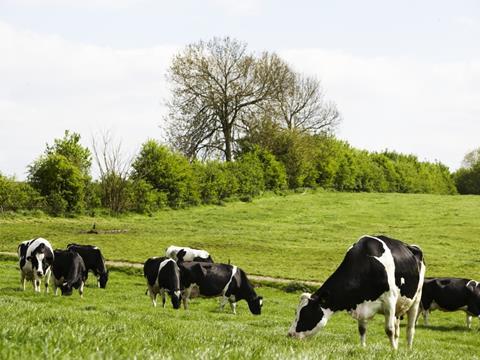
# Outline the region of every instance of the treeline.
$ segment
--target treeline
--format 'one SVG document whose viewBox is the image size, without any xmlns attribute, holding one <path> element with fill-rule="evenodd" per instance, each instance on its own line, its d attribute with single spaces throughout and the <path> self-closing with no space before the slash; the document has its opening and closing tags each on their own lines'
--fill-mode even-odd
<svg viewBox="0 0 480 360">
<path fill-rule="evenodd" d="M 320 188 L 339 191 L 455 194 L 456 187 L 448 168 L 439 163 L 420 162 L 416 156 L 387 151 L 379 153 L 358 150 L 332 136 L 304 134 L 290 131 L 269 129 L 268 136 L 257 135 L 242 139 L 240 148 L 235 155 L 235 161 L 227 162 L 214 160 L 202 161 L 190 161 L 183 155 L 154 140 L 146 141 L 133 161 L 122 167 L 112 165 L 111 158 L 119 163 L 118 154 L 96 154 L 80 144 L 80 135 L 66 131 L 63 139 L 56 139 L 52 146 L 47 145 L 45 152 L 29 166 L 27 181 L 21 182 L 0 174 L 0 211 L 39 210 L 55 216 L 69 216 L 77 214 L 95 214 L 102 211 L 116 214 L 126 212 L 151 213 L 163 208 L 181 208 L 203 204 L 218 204 L 234 200 L 249 201 L 267 191 L 280 192 L 302 188 Z M 92 158 L 105 162 L 99 179 L 94 180 L 91 176 Z"/>
</svg>

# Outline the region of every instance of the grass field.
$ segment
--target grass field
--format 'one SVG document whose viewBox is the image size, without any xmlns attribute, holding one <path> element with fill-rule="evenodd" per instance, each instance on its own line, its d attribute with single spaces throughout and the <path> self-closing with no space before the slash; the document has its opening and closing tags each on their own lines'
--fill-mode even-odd
<svg viewBox="0 0 480 360">
<path fill-rule="evenodd" d="M 259 316 L 250 315 L 246 302 L 239 302 L 237 315 L 232 315 L 226 310 L 223 314 L 217 311 L 217 299 L 193 299 L 189 310 L 173 310 L 169 302 L 166 309 L 152 307 L 149 297 L 144 294 L 146 286 L 141 275 L 112 271 L 109 287 L 105 291 L 88 285 L 82 300 L 76 291 L 70 298 L 34 293 L 30 285 L 25 293 L 19 290 L 18 272 L 15 261 L 0 261 L 1 280 L 0 291 L 0 359 L 37 358 L 78 358 L 99 359 L 156 358 L 251 359 L 322 358 L 340 359 L 345 358 L 378 358 L 439 359 L 478 358 L 479 333 L 477 320 L 473 330 L 468 331 L 464 326 L 464 316 L 460 313 L 452 314 L 434 313 L 431 318 L 431 328 L 417 327 L 414 351 L 406 350 L 405 327 L 401 329 L 400 348 L 397 355 L 392 352 L 383 330 L 383 319 L 379 315 L 369 324 L 367 349 L 359 347 L 356 323 L 347 314 L 341 313 L 334 316 L 322 333 L 311 339 L 304 341 L 287 338 L 286 333 L 294 315 L 298 294 L 288 294 L 276 289 L 266 287 L 258 288 L 257 292 L 265 297 L 264 312 Z"/>
<path fill-rule="evenodd" d="M 133 215 L 117 218 L 95 218 L 83 217 L 74 219 L 18 217 L 0 219 L 0 251 L 15 251 L 19 242 L 39 235 L 50 240 L 54 247 L 63 247 L 70 242 L 91 243 L 100 246 L 108 260 L 124 260 L 141 262 L 153 255 L 162 255 L 166 247 L 173 244 L 207 249 L 217 262 L 231 262 L 243 268 L 247 273 L 295 279 L 322 281 L 334 270 L 343 257 L 347 248 L 363 234 L 384 234 L 421 246 L 425 254 L 429 275 L 480 277 L 480 258 L 478 251 L 480 247 L 480 196 L 451 196 L 396 194 L 338 193 L 318 192 L 313 194 L 300 194 L 283 197 L 274 196 L 258 199 L 251 203 L 229 203 L 225 206 L 210 206 L 174 211 L 162 211 L 151 217 Z M 80 232 L 90 229 L 94 221 L 99 230 L 124 229 L 126 233 L 86 234 Z"/>
<path fill-rule="evenodd" d="M 0 219 L 0 251 L 15 251 L 18 242 L 37 236 L 47 237 L 55 247 L 62 247 L 70 242 L 91 243 L 100 246 L 109 260 L 143 261 L 152 255 L 161 255 L 169 244 L 184 245 L 208 249 L 217 261 L 231 261 L 245 269 L 247 273 L 298 279 L 323 281 L 338 265 L 350 245 L 361 235 L 381 233 L 420 245 L 425 252 L 429 275 L 460 276 L 480 278 L 480 215 L 480 197 L 383 194 L 319 193 L 262 198 L 250 203 L 231 203 L 221 207 L 202 207 L 185 210 L 160 212 L 151 217 L 129 216 L 118 218 L 88 218 L 64 219 L 18 216 Z M 217 358 L 261 359 L 308 358 L 342 359 L 346 358 L 479 359 L 480 332 L 478 319 L 474 321 L 473 330 L 466 330 L 464 313 L 432 313 L 430 328 L 418 327 L 413 351 L 406 350 L 405 327 L 401 331 L 400 351 L 396 354 L 391 351 L 383 329 L 383 316 L 377 316 L 369 325 L 366 350 L 359 347 L 356 322 L 346 314 L 335 315 L 322 333 L 305 342 L 285 337 L 294 315 L 299 293 L 290 294 L 264 286 L 256 291 L 265 298 L 264 311 L 259 318 L 251 315 L 245 302 L 239 303 L 237 316 L 217 312 L 217 301 L 213 299 L 194 299 L 189 311 L 158 308 L 154 309 L 145 293 L 144 278 L 136 272 L 112 271 L 107 291 L 88 286 L 82 300 L 77 293 L 68 298 L 34 294 L 31 285 L 23 292 L 19 291 L 19 273 L 15 262 L 0 258 L 0 359 L 33 358 Z M 94 221 L 99 230 L 126 229 L 125 233 L 93 235 L 81 232 L 90 229 Z"/>
</svg>

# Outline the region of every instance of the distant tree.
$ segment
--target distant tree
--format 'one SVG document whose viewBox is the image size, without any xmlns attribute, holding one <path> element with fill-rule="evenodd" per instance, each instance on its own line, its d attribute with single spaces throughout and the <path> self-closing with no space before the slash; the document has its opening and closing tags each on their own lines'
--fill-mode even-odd
<svg viewBox="0 0 480 360">
<path fill-rule="evenodd" d="M 75 132 L 71 133 L 69 130 L 65 130 L 64 137 L 60 139 L 55 139 L 53 145 L 47 145 L 46 153 L 47 155 L 54 154 L 62 155 L 66 158 L 82 172 L 85 176 L 89 176 L 92 162 L 92 155 L 90 150 L 80 144 L 81 135 Z"/>
<path fill-rule="evenodd" d="M 220 154 L 228 161 L 232 160 L 234 148 L 237 140 L 244 130 L 244 122 L 251 118 L 251 113 L 268 100 L 274 99 L 282 88 L 290 75 L 289 67 L 276 55 L 265 52 L 257 57 L 247 51 L 245 43 L 227 37 L 225 38 L 214 38 L 207 42 L 201 41 L 187 46 L 185 50 L 175 56 L 169 70 L 168 78 L 172 86 L 172 100 L 167 104 L 169 108 L 168 128 L 169 140 L 173 146 L 191 158 L 198 156 L 206 157 Z"/>
<path fill-rule="evenodd" d="M 454 173 L 455 182 L 457 189 L 460 194 L 480 194 L 480 147 L 466 154 L 464 158 L 462 163 L 462 167 Z"/>
<path fill-rule="evenodd" d="M 113 213 L 120 213 L 128 210 L 129 200 L 129 185 L 128 178 L 131 167 L 131 159 L 125 158 L 122 152 L 121 142 L 116 142 L 108 131 L 101 134 L 100 139 L 93 138 L 92 142 L 94 157 L 100 173 L 100 183 L 101 201 L 102 205 L 108 208 Z"/>
<path fill-rule="evenodd" d="M 192 167 L 186 158 L 181 154 L 172 151 L 165 146 L 160 144 L 154 140 L 149 140 L 143 144 L 140 152 L 133 162 L 132 180 L 143 180 L 150 184 L 155 190 L 166 195 L 169 206 L 176 208 L 195 204 L 199 201 L 199 197 Z"/>
<path fill-rule="evenodd" d="M 462 162 L 462 167 L 467 169 L 471 169 L 472 168 L 478 164 L 480 164 L 480 148 L 476 148 L 478 149 L 473 150 L 466 154 Z"/>
<path fill-rule="evenodd" d="M 277 93 L 278 118 L 277 120 L 282 128 L 313 134 L 324 133 L 331 133 L 339 123 L 341 119 L 340 114 L 335 104 L 325 100 L 325 93 L 321 86 L 320 81 L 312 77 L 305 76 L 297 73 L 292 73 L 289 81 L 286 86 Z"/>
<path fill-rule="evenodd" d="M 84 207 L 84 202 L 85 188 L 90 180 L 89 174 L 91 163 L 91 154 L 88 148 L 84 147 L 80 144 L 80 135 L 76 133 L 71 133 L 67 130 L 62 139 L 55 139 L 53 145 L 47 145 L 44 154 L 41 156 L 28 167 L 28 180 L 32 187 L 45 197 L 47 204 L 47 210 L 54 215 L 61 215 L 75 213 L 82 211 Z"/>
</svg>

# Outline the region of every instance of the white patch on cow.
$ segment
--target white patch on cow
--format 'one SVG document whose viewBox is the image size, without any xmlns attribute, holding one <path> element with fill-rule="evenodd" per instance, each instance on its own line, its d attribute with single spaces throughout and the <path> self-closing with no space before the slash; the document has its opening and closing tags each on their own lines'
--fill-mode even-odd
<svg viewBox="0 0 480 360">
<path fill-rule="evenodd" d="M 194 249 L 187 247 L 182 247 L 171 245 L 166 250 L 166 254 L 165 252 L 166 257 L 172 258 L 173 259 L 178 260 L 177 255 L 180 250 L 185 250 L 185 254 L 183 258 L 184 261 L 192 261 L 197 257 L 204 258 L 202 259 L 206 259 L 211 255 L 206 251 L 204 250 Z"/>
<path fill-rule="evenodd" d="M 176 297 L 180 297 L 181 293 L 181 291 L 179 290 L 175 291 L 174 290 L 174 294 Z"/>
<path fill-rule="evenodd" d="M 231 276 L 229 280 L 225 286 L 221 293 L 224 297 L 237 271 L 237 266 L 233 265 L 232 268 L 232 272 Z"/>
<path fill-rule="evenodd" d="M 368 320 L 372 318 L 375 314 L 382 311 L 383 301 L 382 297 L 387 296 L 389 292 L 387 292 L 376 300 L 372 301 L 368 300 L 361 303 L 357 305 L 355 309 L 349 311 L 350 315 L 354 318 L 358 320 Z"/>
<path fill-rule="evenodd" d="M 402 276 L 400 280 L 400 285 L 404 285 L 405 284 L 405 280 Z"/>
</svg>

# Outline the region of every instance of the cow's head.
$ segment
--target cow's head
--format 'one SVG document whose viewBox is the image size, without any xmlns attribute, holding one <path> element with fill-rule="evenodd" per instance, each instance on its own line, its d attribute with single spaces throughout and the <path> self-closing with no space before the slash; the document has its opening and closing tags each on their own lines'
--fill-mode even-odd
<svg viewBox="0 0 480 360">
<path fill-rule="evenodd" d="M 470 313 L 479 317 L 480 319 L 480 282 L 474 281 L 476 280 L 472 280 L 468 282 L 466 286 L 469 294 L 468 295 L 468 309 Z"/>
<path fill-rule="evenodd" d="M 32 269 L 35 276 L 40 277 L 44 276 L 48 268 L 53 261 L 52 255 L 48 248 L 42 242 L 32 253 L 28 258 L 26 259 L 32 263 Z"/>
<path fill-rule="evenodd" d="M 107 270 L 106 272 L 102 273 L 98 276 L 98 286 L 103 289 L 105 289 L 108 280 L 108 276 L 109 274 Z"/>
<path fill-rule="evenodd" d="M 60 287 L 62 294 L 62 296 L 68 296 L 72 295 L 73 291 L 73 286 L 67 282 L 64 282 Z"/>
<path fill-rule="evenodd" d="M 260 315 L 261 313 L 261 309 L 263 305 L 263 297 L 261 296 L 257 296 L 251 300 L 247 301 L 249 308 L 252 314 L 256 315 Z"/>
<path fill-rule="evenodd" d="M 171 300 L 172 305 L 174 309 L 179 309 L 181 304 L 181 298 L 182 300 L 181 291 L 179 290 L 175 290 L 173 291 L 169 291 L 169 293 Z"/>
<path fill-rule="evenodd" d="M 182 249 L 178 251 L 175 255 L 176 258 L 178 263 L 180 263 L 184 261 L 184 258 L 186 254 L 186 250 L 184 249 Z"/>
<path fill-rule="evenodd" d="M 333 313 L 333 312 L 325 306 L 325 299 L 320 296 L 312 296 L 308 293 L 303 293 L 300 298 L 300 302 L 297 309 L 295 318 L 288 332 L 288 335 L 294 337 L 301 339 L 315 334 L 325 326 L 328 320 Z"/>
</svg>

